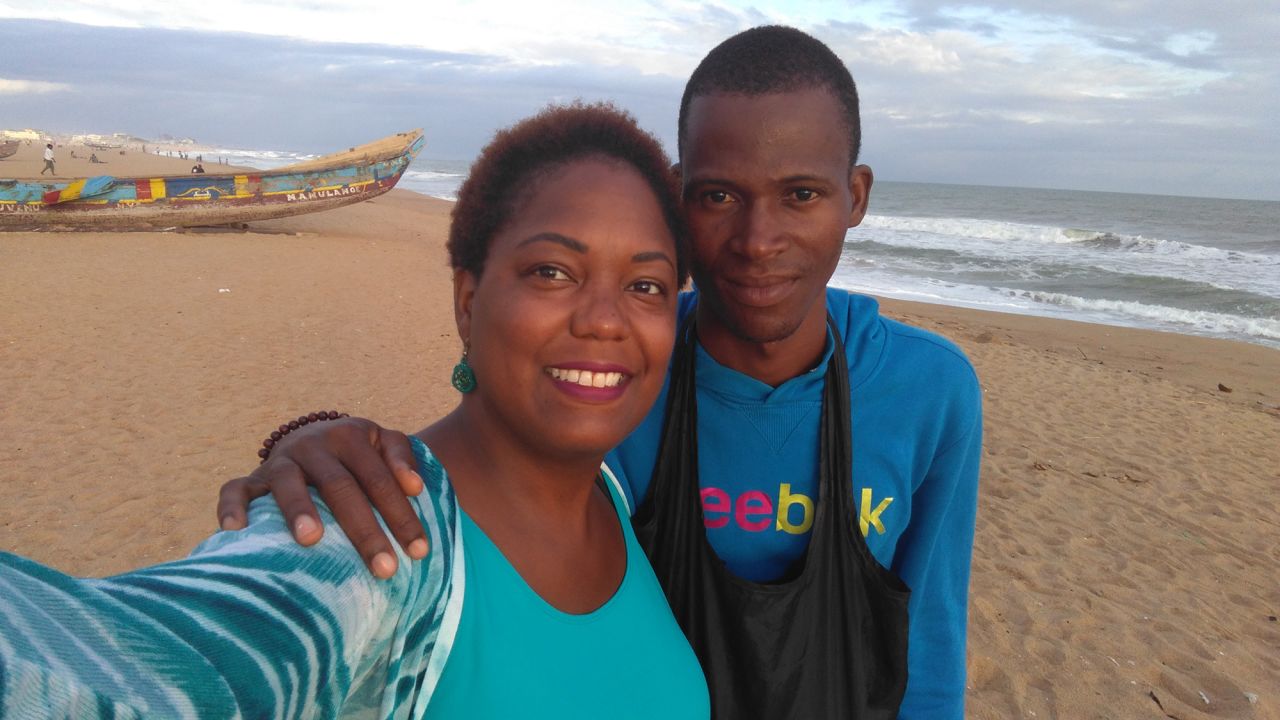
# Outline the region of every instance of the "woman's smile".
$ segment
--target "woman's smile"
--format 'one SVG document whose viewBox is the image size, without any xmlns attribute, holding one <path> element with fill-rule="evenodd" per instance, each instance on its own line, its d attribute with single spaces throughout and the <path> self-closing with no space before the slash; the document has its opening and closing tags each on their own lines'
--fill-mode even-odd
<svg viewBox="0 0 1280 720">
<path fill-rule="evenodd" d="M 620 367 L 586 363 L 566 363 L 560 366 L 545 368 L 545 372 L 554 382 L 558 389 L 574 398 L 594 402 L 607 402 L 622 396 L 633 374 Z"/>
<path fill-rule="evenodd" d="M 629 378 L 629 374 L 617 371 L 597 370 L 552 367 L 545 370 L 555 380 L 584 387 L 605 388 L 611 388 L 618 387 L 625 379 Z"/>
</svg>

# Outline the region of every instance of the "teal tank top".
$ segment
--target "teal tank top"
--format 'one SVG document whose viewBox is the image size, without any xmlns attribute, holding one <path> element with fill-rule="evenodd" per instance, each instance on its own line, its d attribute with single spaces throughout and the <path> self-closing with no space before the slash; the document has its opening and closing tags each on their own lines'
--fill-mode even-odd
<svg viewBox="0 0 1280 720">
<path fill-rule="evenodd" d="M 532 590 L 478 525 L 459 507 L 464 548 L 465 588 L 461 617 L 451 652 L 424 717 L 438 719 L 645 718 L 706 720 L 710 714 L 708 691 L 700 665 L 671 613 L 662 590 L 633 533 L 629 517 L 614 484 L 605 482 L 625 536 L 627 558 L 624 578 L 613 596 L 594 612 L 578 615 L 564 613 L 550 605 Z"/>
</svg>

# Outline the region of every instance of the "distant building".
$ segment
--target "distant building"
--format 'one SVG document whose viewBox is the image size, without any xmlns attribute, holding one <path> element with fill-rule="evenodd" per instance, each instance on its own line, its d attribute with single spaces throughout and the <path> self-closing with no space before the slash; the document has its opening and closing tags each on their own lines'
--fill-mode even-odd
<svg viewBox="0 0 1280 720">
<path fill-rule="evenodd" d="M 41 140 L 45 137 L 44 133 L 33 129 L 11 130 L 0 130 L 0 136 L 7 139 L 26 140 L 30 140 L 34 141 Z"/>
</svg>

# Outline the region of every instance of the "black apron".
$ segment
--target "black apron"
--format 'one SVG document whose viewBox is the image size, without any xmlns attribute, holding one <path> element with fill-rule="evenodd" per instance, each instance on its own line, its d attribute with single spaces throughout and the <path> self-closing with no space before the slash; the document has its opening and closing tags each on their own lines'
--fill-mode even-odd
<svg viewBox="0 0 1280 720">
<path fill-rule="evenodd" d="M 708 682 L 715 719 L 848 718 L 872 720 L 896 718 L 907 680 L 907 586 L 874 560 L 858 527 L 858 515 L 851 493 L 852 463 L 850 397 L 844 344 L 831 318 L 827 319 L 836 343 L 825 377 L 820 431 L 819 494 L 808 550 L 779 582 L 766 584 L 745 581 L 726 568 L 706 539 L 699 486 L 695 373 L 695 329 L 691 314 L 680 334 L 674 356 L 662 439 L 650 489 L 633 518 L 634 532 L 649 558 L 676 617 L 701 662 Z"/>
</svg>

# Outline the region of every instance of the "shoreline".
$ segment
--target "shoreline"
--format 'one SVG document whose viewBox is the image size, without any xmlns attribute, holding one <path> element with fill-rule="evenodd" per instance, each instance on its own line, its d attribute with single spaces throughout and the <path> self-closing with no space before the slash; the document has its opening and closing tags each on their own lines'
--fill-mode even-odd
<svg viewBox="0 0 1280 720">
<path fill-rule="evenodd" d="M 9 441 L 0 447 L 0 551 L 21 553 L 70 573 L 100 575 L 180 557 L 217 528 L 213 504 L 222 481 L 254 469 L 262 437 L 283 420 L 320 409 L 345 411 L 410 431 L 449 411 L 456 397 L 447 379 L 460 350 L 453 326 L 450 274 L 443 249 L 452 203 L 397 189 L 374 200 L 326 212 L 250 224 L 251 232 L 0 233 L 0 435 Z M 1269 503 L 1280 480 L 1280 350 L 1217 339 L 882 299 L 886 314 L 947 335 L 970 356 L 985 391 L 985 442 L 970 608 L 968 717 L 1221 717 L 1280 718 L 1280 622 L 1274 577 L 1280 577 L 1279 525 Z"/>
<path fill-rule="evenodd" d="M 895 302 L 938 304 L 944 307 L 958 307 L 999 314 L 1022 315 L 1104 325 L 1115 328 L 1129 328 L 1212 339 L 1226 339 L 1280 351 L 1280 342 L 1263 329 L 1251 329 L 1193 326 L 1174 320 L 1137 319 L 1123 312 L 1110 316 L 1087 310 L 1067 311 L 1055 310 L 1054 306 L 1036 303 L 1013 310 L 1003 310 L 981 302 L 975 303 L 964 294 L 948 299 L 955 304 L 919 297 L 918 293 L 910 292 L 899 294 L 873 279 L 869 288 L 858 284 L 858 268 L 841 266 L 834 279 L 836 286 L 877 296 L 877 288 L 892 293 L 889 297 Z M 67 159 L 69 145 L 59 145 L 58 168 L 70 168 L 72 172 L 63 172 L 59 179 L 69 179 L 100 174 L 182 175 L 189 174 L 195 153 L 200 151 L 215 152 L 204 145 L 176 146 L 179 150 L 185 149 L 192 154 L 187 160 L 149 153 L 141 157 L 152 167 L 144 172 L 129 172 L 136 165 L 139 154 L 132 148 L 133 157 L 122 161 L 127 166 L 118 170 L 100 165 L 89 165 L 84 162 L 87 154 L 74 160 Z M 27 180 L 40 179 L 38 173 L 41 165 L 38 148 L 23 148 L 18 156 L 0 164 L 0 176 L 13 177 L 16 172 L 29 176 Z M 398 187 L 429 197 L 441 197 L 429 194 L 432 190 L 424 189 L 421 178 L 415 178 L 414 170 L 410 169 Z M 210 173 L 253 172 L 255 167 L 218 164 L 219 157 L 213 156 L 205 167 Z M 1235 316 L 1223 316 L 1217 310 L 1203 310 L 1205 316 L 1230 319 Z M 937 183 L 895 183 L 900 186 L 933 186 Z M 907 216 L 904 220 L 928 222 L 930 218 Z M 253 163 L 249 156 L 236 156 L 233 160 Z M 1234 319 L 1252 322 L 1251 315 Z M 166 148 L 170 146 L 148 145 L 152 149 Z M 998 225 L 1007 221 L 981 221 Z M 268 163 L 268 167 L 274 168 L 280 165 Z M 434 171 L 418 171 L 429 175 Z M 14 159 L 22 159 L 21 163 L 14 163 Z M 305 160 L 292 160 L 288 162 L 305 162 Z M 1128 301 L 1117 300 L 1121 305 Z M 83 150 L 83 146 L 78 145 L 74 147 Z M 1169 241 L 1175 244 L 1184 241 Z M 1134 236 L 1140 242 L 1142 237 Z"/>
<path fill-rule="evenodd" d="M 1153 378 L 1171 378 L 1193 389 L 1230 402 L 1237 402 L 1264 412 L 1280 415 L 1280 383 L 1271 372 L 1280 372 L 1280 350 L 1245 341 L 1040 316 L 1000 312 L 878 297 L 885 314 L 944 335 L 960 334 L 961 338 L 951 338 L 972 355 L 976 346 L 997 343 L 1032 345 L 1056 355 L 1077 356 L 1082 362 L 1105 365 Z"/>
</svg>

